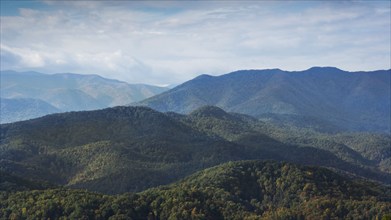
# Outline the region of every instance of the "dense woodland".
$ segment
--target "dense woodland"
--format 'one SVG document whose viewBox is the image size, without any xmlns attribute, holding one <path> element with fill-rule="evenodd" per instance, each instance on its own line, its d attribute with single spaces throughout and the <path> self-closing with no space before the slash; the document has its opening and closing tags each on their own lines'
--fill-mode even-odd
<svg viewBox="0 0 391 220">
<path fill-rule="evenodd" d="M 255 220 L 391 220 L 391 0 L 306 1 L 282 0 L 247 1 L 151 0 L 0 0 L 0 220 Z M 339 65 L 347 70 L 331 66 L 311 66 L 307 65 Z"/>
<path fill-rule="evenodd" d="M 391 188 L 367 182 L 356 182 L 341 176 L 327 169 L 266 161 L 242 161 L 228 163 L 201 171 L 173 184 L 150 189 L 136 194 L 128 193 L 115 196 L 105 195 L 82 190 L 74 190 L 62 188 L 58 188 L 43 190 L 32 190 L 0 192 L 0 218 L 13 219 L 161 219 L 391 219 Z M 24 187 L 36 188 L 34 184 L 30 185 L 27 181 Z M 7 182 L 12 183 L 12 178 L 8 178 Z"/>
<path fill-rule="evenodd" d="M 146 107 L 118 107 L 93 111 L 62 113 L 22 122 L 1 125 L 0 162 L 0 197 L 1 218 L 10 219 L 233 219 L 391 219 L 390 167 L 390 135 L 362 133 L 326 133 L 312 129 L 264 121 L 242 114 L 228 113 L 217 107 L 205 106 L 186 115 L 171 112 L 161 113 Z M 288 162 L 275 162 L 266 160 L 283 161 Z"/>
<path fill-rule="evenodd" d="M 28 121 L 1 125 L 0 168 L 5 172 L 30 179 L 61 185 L 113 194 L 120 193 L 141 191 L 151 187 L 170 183 L 205 168 L 229 161 L 255 159 L 268 159 L 328 167 L 346 175 L 352 175 L 387 183 L 391 181 L 389 166 L 390 160 L 390 135 L 362 133 L 346 133 L 332 134 L 316 132 L 310 129 L 275 125 L 244 115 L 226 112 L 216 107 L 207 106 L 199 109 L 188 115 L 182 115 L 175 113 L 161 113 L 145 107 L 119 107 L 93 111 L 64 113 L 51 115 Z"/>
</svg>

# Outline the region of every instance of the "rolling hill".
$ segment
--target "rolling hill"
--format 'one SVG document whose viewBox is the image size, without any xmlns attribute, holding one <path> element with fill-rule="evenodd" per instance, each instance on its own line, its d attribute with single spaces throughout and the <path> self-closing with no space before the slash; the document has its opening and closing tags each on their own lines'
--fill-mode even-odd
<svg viewBox="0 0 391 220">
<path fill-rule="evenodd" d="M 188 113 L 204 105 L 211 105 L 219 107 L 226 111 L 247 114 L 268 121 L 283 122 L 287 121 L 292 124 L 307 127 L 317 126 L 320 130 L 331 132 L 340 131 L 372 131 L 390 133 L 390 70 L 383 70 L 368 72 L 348 72 L 332 67 L 314 67 L 304 71 L 289 72 L 278 69 L 256 70 L 242 70 L 219 76 L 202 75 L 184 83 L 170 90 L 142 101 L 136 104 L 150 107 L 163 112 L 171 111 L 179 113 Z"/>
<path fill-rule="evenodd" d="M 97 75 L 85 75 L 68 73 L 52 74 L 44 74 L 36 72 L 27 72 L 1 71 L 0 75 L 1 79 L 1 98 L 9 100 L 7 105 L 2 106 L 2 123 L 14 122 L 23 119 L 28 119 L 54 112 L 78 111 L 85 110 L 91 110 L 123 105 L 142 100 L 167 90 L 166 88 L 141 84 L 130 84 L 123 82 L 104 78 Z M 26 108 L 24 112 L 19 106 L 21 105 L 21 99 L 34 99 L 36 103 L 40 103 L 41 105 L 24 104 Z M 55 111 L 47 111 L 41 106 L 43 102 L 55 108 Z M 19 108 L 19 112 L 12 113 L 15 108 Z M 5 116 L 3 112 L 8 112 Z"/>
<path fill-rule="evenodd" d="M 387 168 L 391 155 L 386 153 L 390 150 L 388 135 L 377 135 L 360 133 L 347 135 L 333 135 L 292 128 L 283 128 L 266 123 L 249 116 L 235 113 L 228 113 L 217 107 L 205 106 L 187 115 L 172 113 L 161 113 L 146 107 L 117 107 L 100 110 L 54 114 L 31 120 L 1 125 L 0 160 L 0 170 L 16 176 L 72 187 L 114 194 L 132 191 L 141 191 L 151 187 L 170 183 L 202 169 L 229 161 L 255 159 L 268 159 L 328 167 L 345 174 L 387 183 L 391 180 L 390 170 Z"/>
<path fill-rule="evenodd" d="M 62 218 L 87 219 L 220 219 L 389 219 L 391 210 L 390 188 L 367 182 L 357 182 L 323 168 L 300 166 L 288 163 L 280 163 L 269 161 L 239 161 L 226 163 L 221 165 L 200 171 L 177 182 L 167 186 L 149 189 L 140 193 L 109 196 L 83 190 L 75 190 L 60 188 L 54 189 L 11 192 L 0 191 L 0 218 L 9 219 L 58 219 Z M 20 179 L 8 178 L 12 181 Z"/>
<path fill-rule="evenodd" d="M 114 193 L 130 191 L 139 191 L 155 185 L 166 184 L 200 169 L 229 160 L 236 160 L 244 157 L 238 146 L 221 139 L 211 138 L 163 114 L 147 108 L 116 107 L 102 110 L 54 114 L 37 119 L 9 124 L 1 125 L 0 169 L 17 175 L 60 184 L 110 193 Z"/>
</svg>

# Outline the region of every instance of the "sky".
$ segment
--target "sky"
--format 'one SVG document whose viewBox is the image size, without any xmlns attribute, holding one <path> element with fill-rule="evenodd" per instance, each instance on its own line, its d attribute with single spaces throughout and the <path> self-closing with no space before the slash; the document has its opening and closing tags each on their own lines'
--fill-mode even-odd
<svg viewBox="0 0 391 220">
<path fill-rule="evenodd" d="M 1 0 L 1 70 L 32 71 L 47 73 L 61 73 L 68 72 L 86 74 L 95 74 L 132 83 L 143 83 L 157 85 L 178 84 L 202 74 L 219 75 L 241 69 L 258 69 L 279 68 L 285 70 L 304 70 L 314 66 L 333 66 L 350 71 L 391 69 L 391 22 L 390 1 L 187 1 L 20 1 Z"/>
</svg>

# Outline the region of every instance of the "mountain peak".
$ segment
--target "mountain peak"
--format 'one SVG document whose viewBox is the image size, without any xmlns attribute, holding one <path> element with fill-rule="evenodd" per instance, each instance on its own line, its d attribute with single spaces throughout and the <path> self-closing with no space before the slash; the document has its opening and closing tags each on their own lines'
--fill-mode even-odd
<svg viewBox="0 0 391 220">
<path fill-rule="evenodd" d="M 193 79 L 194 80 L 198 79 L 197 80 L 209 79 L 214 77 L 214 76 L 206 74 L 202 74 L 198 76 Z"/>
<path fill-rule="evenodd" d="M 219 118 L 230 117 L 230 114 L 226 112 L 222 109 L 218 107 L 214 106 L 206 105 L 207 106 L 203 106 L 193 111 L 189 114 L 190 116 L 201 117 L 212 117 Z"/>
<path fill-rule="evenodd" d="M 313 67 L 312 67 L 305 71 L 314 72 L 341 72 L 344 71 L 340 69 L 335 67 L 328 66 L 324 67 L 317 66 Z"/>
</svg>

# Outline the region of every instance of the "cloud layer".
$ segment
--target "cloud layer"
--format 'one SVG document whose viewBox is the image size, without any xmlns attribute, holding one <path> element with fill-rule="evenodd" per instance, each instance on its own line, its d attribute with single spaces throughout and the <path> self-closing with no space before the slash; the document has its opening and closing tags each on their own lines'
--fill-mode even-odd
<svg viewBox="0 0 391 220">
<path fill-rule="evenodd" d="M 93 73 L 134 83 L 167 84 L 182 82 L 200 74 L 206 73 L 216 75 L 240 69 L 248 69 L 279 68 L 289 70 L 300 70 L 315 66 L 335 66 L 348 70 L 390 69 L 390 35 L 390 1 L 367 2 L 347 1 L 338 2 L 258 1 L 241 2 L 229 1 L 176 1 L 170 2 L 164 1 L 43 1 L 33 7 L 1 3 L 3 8 L 11 12 L 1 16 L 1 69 L 28 70 L 36 70 L 50 73 L 61 72 Z"/>
</svg>

